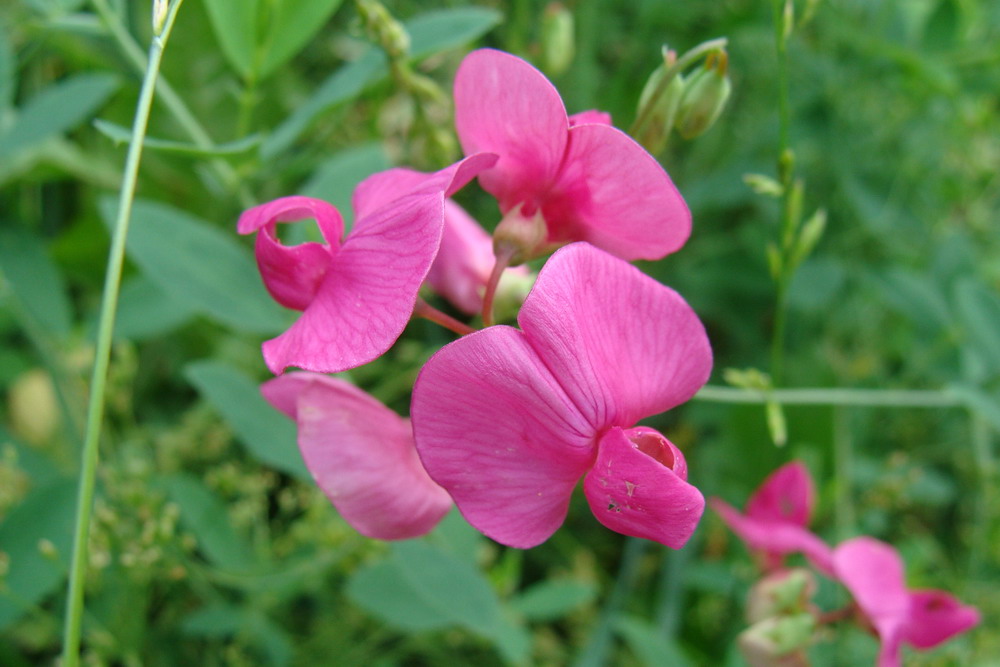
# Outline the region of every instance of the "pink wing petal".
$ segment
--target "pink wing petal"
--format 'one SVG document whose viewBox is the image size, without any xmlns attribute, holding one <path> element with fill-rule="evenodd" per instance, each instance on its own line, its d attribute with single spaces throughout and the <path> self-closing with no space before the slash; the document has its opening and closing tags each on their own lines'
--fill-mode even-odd
<svg viewBox="0 0 1000 667">
<path fill-rule="evenodd" d="M 427 276 L 427 280 L 433 289 L 462 311 L 471 315 L 480 311 L 482 307 L 482 295 L 495 261 L 492 239 L 480 225 L 466 213 L 464 209 L 450 199 L 445 202 L 445 221 L 439 252 Z"/>
<path fill-rule="evenodd" d="M 452 503 L 448 494 L 431 480 L 422 468 L 413 443 L 412 432 L 408 423 L 368 394 L 341 380 L 311 373 L 292 373 L 269 381 L 262 386 L 262 393 L 279 409 L 287 409 L 290 397 L 295 397 L 295 417 L 298 427 L 298 441 L 305 463 L 319 486 L 350 525 L 367 537 L 389 540 L 413 538 L 429 532 L 447 512 Z"/>
<path fill-rule="evenodd" d="M 301 196 L 288 196 L 249 209 L 241 214 L 236 227 L 240 234 L 248 234 L 276 222 L 292 222 L 311 218 L 315 220 L 326 242 L 333 248 L 338 247 L 343 231 L 343 222 L 340 213 L 330 204 L 322 200 Z"/>
<path fill-rule="evenodd" d="M 584 481 L 584 490 L 592 511 L 597 519 L 608 528 L 620 533 L 655 541 L 676 549 L 684 545 L 695 529 L 704 509 L 704 498 L 696 488 L 686 482 L 686 464 L 680 451 L 660 434 L 645 428 L 634 428 L 626 431 L 614 426 L 599 441 L 597 459 Z"/>
<path fill-rule="evenodd" d="M 501 325 L 470 334 L 444 347 L 428 361 L 418 377 L 413 394 L 412 416 L 418 452 L 431 478 L 448 490 L 462 514 L 473 526 L 499 543 L 527 549 L 546 540 L 563 523 L 574 486 L 593 460 L 593 433 L 520 332 Z"/>
<path fill-rule="evenodd" d="M 851 593 L 859 607 L 869 619 L 881 639 L 882 646 L 878 661 L 879 667 L 897 667 L 900 663 L 900 644 L 904 627 L 911 613 L 911 598 L 905 586 L 903 562 L 896 550 L 881 541 L 868 537 L 858 537 L 842 543 L 833 551 L 833 564 L 837 577 Z"/>
<path fill-rule="evenodd" d="M 687 401 L 707 381 L 712 365 L 711 350 L 702 323 L 679 295 L 623 261 L 581 242 L 560 249 L 548 260 L 517 318 L 531 345 L 597 433 L 613 425 L 626 426 Z"/>
<path fill-rule="evenodd" d="M 911 605 L 909 618 L 902 632 L 903 640 L 919 649 L 926 649 L 937 645 L 958 634 L 966 631 L 980 623 L 980 614 L 976 608 L 963 604 L 947 592 L 938 590 L 919 590 L 910 592 Z"/>
<path fill-rule="evenodd" d="M 811 516 L 815 498 L 815 492 L 812 480 L 808 470 L 802 462 L 793 461 L 774 471 L 762 484 L 748 501 L 746 510 L 747 516 L 763 520 L 787 521 L 805 528 L 808 524 Z"/>
<path fill-rule="evenodd" d="M 659 259 L 683 246 L 691 233 L 691 216 L 686 204 L 670 178 L 657 161 L 632 139 L 616 128 L 599 124 L 583 124 L 569 130 L 569 143 L 558 182 L 552 186 L 549 199 L 542 206 L 551 242 L 584 240 L 624 259 Z"/>
<path fill-rule="evenodd" d="M 612 125 L 612 118 L 610 113 L 597 110 L 586 110 L 569 116 L 569 123 L 571 127 L 584 124 L 595 124 Z"/>
<path fill-rule="evenodd" d="M 494 168 L 480 175 L 480 182 L 483 188 L 497 197 L 502 211 L 506 212 L 519 203 L 526 202 L 529 209 L 525 213 L 530 216 L 539 203 L 537 199 L 556 178 L 567 144 L 568 117 L 559 94 L 545 76 L 525 61 L 509 54 L 489 49 L 482 49 L 470 53 L 463 61 L 456 75 L 454 87 L 456 129 L 466 155 L 487 150 L 500 156 Z"/>
<path fill-rule="evenodd" d="M 412 313 L 418 291 L 437 252 L 443 223 L 443 193 L 410 195 L 381 207 L 373 214 L 360 220 L 337 254 L 315 296 L 300 318 L 283 334 L 263 344 L 263 354 L 269 370 L 277 374 L 290 366 L 321 372 L 339 372 L 370 362 L 388 350 L 402 332 Z"/>
</svg>

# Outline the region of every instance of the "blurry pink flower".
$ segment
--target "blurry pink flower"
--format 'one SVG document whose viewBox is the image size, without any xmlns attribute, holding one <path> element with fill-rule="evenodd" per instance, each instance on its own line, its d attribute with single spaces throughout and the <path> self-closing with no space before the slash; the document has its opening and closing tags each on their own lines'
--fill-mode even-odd
<svg viewBox="0 0 1000 667">
<path fill-rule="evenodd" d="M 858 606 L 868 619 L 882 642 L 877 663 L 879 667 L 896 667 L 901 664 L 901 644 L 905 642 L 918 649 L 929 649 L 960 633 L 970 629 L 980 622 L 978 609 L 963 604 L 947 592 L 938 590 L 907 590 L 904 579 L 904 565 L 897 551 L 889 545 L 870 537 L 858 537 L 840 544 L 833 552 L 833 565 L 838 578 L 852 594 Z"/>
<path fill-rule="evenodd" d="M 360 184 L 353 200 L 357 219 L 350 234 L 341 242 L 343 223 L 339 212 L 325 201 L 299 196 L 285 197 L 247 210 L 240 217 L 237 230 L 243 235 L 257 231 L 256 256 L 265 286 L 278 303 L 304 313 L 286 332 L 263 344 L 264 359 L 272 372 L 279 373 L 289 366 L 324 372 L 337 372 L 368 363 L 386 351 L 398 337 L 411 316 L 420 287 L 438 250 L 444 224 L 444 199 L 495 162 L 495 155 L 474 155 L 434 174 L 420 174 L 405 189 L 380 182 L 379 189 Z M 302 220 L 314 217 L 326 243 L 309 242 L 288 248 L 277 239 L 276 223 Z"/>
<path fill-rule="evenodd" d="M 280 376 L 263 384 L 261 392 L 271 404 L 297 422 L 299 447 L 307 467 L 318 485 L 349 524 L 366 537 L 388 540 L 412 538 L 429 532 L 449 510 L 452 501 L 447 493 L 430 479 L 422 467 L 415 448 L 410 423 L 360 389 L 341 380 L 314 373 L 296 372 Z"/>
<path fill-rule="evenodd" d="M 517 317 L 522 330 L 506 326 L 491 327 L 466 336 L 444 347 L 427 363 L 417 379 L 412 402 L 414 433 L 420 458 L 431 477 L 449 491 L 466 520 L 489 537 L 508 545 L 525 549 L 545 541 L 563 523 L 573 489 L 583 475 L 585 495 L 596 518 L 611 530 L 680 547 L 690 538 L 704 508 L 701 492 L 687 482 L 687 467 L 681 451 L 653 429 L 633 426 L 637 421 L 687 401 L 707 380 L 711 367 L 711 350 L 701 322 L 680 296 L 623 261 L 581 242 L 559 250 L 546 264 Z"/>
<path fill-rule="evenodd" d="M 542 73 L 520 58 L 499 51 L 484 49 L 470 53 L 457 71 L 454 88 L 456 126 L 463 149 L 469 154 L 487 150 L 500 156 L 496 166 L 478 175 L 482 187 L 497 198 L 505 219 L 532 229 L 542 224 L 534 254 L 544 251 L 545 246 L 585 240 L 623 259 L 658 259 L 681 248 L 691 232 L 690 213 L 675 186 L 658 162 L 626 134 L 610 126 L 610 115 L 591 110 L 569 117 L 558 92 Z"/>
<path fill-rule="evenodd" d="M 766 570 L 775 570 L 782 566 L 785 555 L 802 551 L 818 570 L 832 577 L 831 548 L 807 529 L 813 510 L 815 495 L 813 482 L 806 467 L 800 462 L 794 461 L 783 466 L 771 474 L 750 498 L 744 515 L 719 498 L 710 498 L 709 503 L 735 533 L 745 541 L 751 550 L 762 552 Z"/>
</svg>

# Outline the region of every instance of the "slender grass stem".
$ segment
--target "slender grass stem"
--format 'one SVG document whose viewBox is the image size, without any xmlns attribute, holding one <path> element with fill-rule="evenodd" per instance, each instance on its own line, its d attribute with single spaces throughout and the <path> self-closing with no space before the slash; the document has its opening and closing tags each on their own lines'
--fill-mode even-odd
<svg viewBox="0 0 1000 667">
<path fill-rule="evenodd" d="M 111 248 L 106 271 L 90 392 L 79 482 L 72 559 L 68 589 L 62 660 L 64 667 L 79 666 L 85 578 L 88 560 L 88 543 L 99 455 L 99 443 L 104 411 L 106 382 L 110 360 L 112 338 L 128 229 L 144 139 L 164 48 L 183 0 L 174 0 L 161 31 L 153 38 L 134 119 L 131 140 L 126 160 Z"/>
<path fill-rule="evenodd" d="M 908 408 L 952 408 L 965 406 L 962 399 L 947 392 L 927 390 L 910 390 L 827 388 L 776 389 L 767 392 L 749 389 L 706 385 L 696 394 L 694 399 L 709 402 L 749 404 L 763 404 L 770 400 L 787 405 L 841 405 L 874 406 Z"/>
</svg>

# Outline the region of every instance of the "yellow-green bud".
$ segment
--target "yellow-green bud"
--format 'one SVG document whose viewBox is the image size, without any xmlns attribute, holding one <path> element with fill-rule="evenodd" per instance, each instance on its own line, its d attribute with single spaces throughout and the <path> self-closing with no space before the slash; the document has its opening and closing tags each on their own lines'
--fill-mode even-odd
<svg viewBox="0 0 1000 667">
<path fill-rule="evenodd" d="M 572 62 L 575 55 L 575 31 L 573 13 L 559 2 L 553 2 L 548 5 L 543 13 L 541 31 L 541 65 L 543 70 L 551 76 L 557 76 L 566 70 Z"/>
<path fill-rule="evenodd" d="M 774 573 L 760 580 L 752 587 L 748 597 L 746 614 L 749 621 L 755 623 L 771 617 L 788 614 L 793 614 L 805 611 L 817 588 L 815 577 L 810 571 L 804 568 L 794 568 Z"/>
<path fill-rule="evenodd" d="M 8 396 L 8 404 L 12 429 L 19 436 L 31 444 L 42 445 L 49 441 L 55 434 L 60 422 L 60 417 L 54 385 L 48 373 L 41 369 L 32 369 L 20 375 L 10 388 Z"/>
<path fill-rule="evenodd" d="M 673 51 L 664 53 L 664 62 L 648 78 L 639 99 L 637 117 L 643 119 L 642 127 L 638 128 L 638 136 L 633 137 L 652 154 L 660 153 L 665 146 L 674 123 L 685 87 L 684 80 L 679 72 L 674 74 L 669 82 L 663 82 L 667 72 L 672 66 L 674 58 Z"/>
<path fill-rule="evenodd" d="M 805 649 L 812 639 L 816 624 L 815 618 L 810 613 L 801 613 L 792 615 L 769 618 L 753 625 L 738 636 L 738 646 L 741 653 L 751 667 L 807 667 L 809 663 Z"/>
<path fill-rule="evenodd" d="M 704 133 L 715 123 L 725 106 L 731 91 L 731 84 L 727 74 L 728 56 L 723 52 L 709 54 L 705 66 L 689 77 L 685 83 L 675 122 L 676 129 L 683 138 L 691 139 Z"/>
</svg>

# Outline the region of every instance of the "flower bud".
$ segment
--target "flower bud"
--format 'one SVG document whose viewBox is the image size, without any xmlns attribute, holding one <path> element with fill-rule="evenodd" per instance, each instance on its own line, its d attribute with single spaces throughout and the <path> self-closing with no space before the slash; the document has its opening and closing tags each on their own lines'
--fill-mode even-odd
<svg viewBox="0 0 1000 667">
<path fill-rule="evenodd" d="M 542 17 L 541 36 L 541 64 L 544 71 L 551 76 L 556 76 L 567 70 L 575 55 L 574 22 L 573 13 L 562 4 L 558 2 L 552 2 L 546 8 Z"/>
<path fill-rule="evenodd" d="M 15 433 L 29 443 L 36 445 L 43 445 L 53 437 L 60 422 L 60 415 L 54 386 L 48 373 L 41 369 L 36 368 L 28 371 L 19 376 L 9 390 L 8 399 L 11 426 Z"/>
<path fill-rule="evenodd" d="M 689 77 L 685 83 L 675 122 L 676 129 L 683 138 L 691 139 L 700 135 L 710 129 L 721 113 L 728 99 L 731 89 L 731 84 L 727 75 L 728 55 L 723 51 L 717 55 L 713 52 L 706 60 L 705 66 Z"/>
<path fill-rule="evenodd" d="M 638 116 L 643 122 L 634 138 L 652 154 L 662 151 L 665 146 L 674 123 L 684 90 L 684 79 L 679 72 L 673 75 L 668 83 L 663 80 L 668 70 L 672 67 L 675 57 L 672 51 L 667 51 L 665 46 L 664 62 L 648 77 L 639 99 Z"/>
<path fill-rule="evenodd" d="M 793 614 L 805 611 L 817 588 L 815 578 L 811 572 L 803 567 L 776 572 L 763 578 L 754 585 L 749 594 L 747 606 L 747 618 L 753 624 L 771 617 L 787 614 Z"/>
<path fill-rule="evenodd" d="M 522 205 L 518 205 L 507 213 L 496 227 L 493 236 L 494 252 L 498 257 L 502 254 L 511 253 L 508 266 L 516 266 L 542 254 L 546 247 L 547 228 L 540 208 L 530 217 L 525 217 L 522 213 Z"/>
<path fill-rule="evenodd" d="M 809 663 L 805 649 L 812 639 L 816 623 L 815 618 L 806 612 L 793 615 L 769 618 L 755 624 L 740 634 L 737 641 L 740 652 L 751 667 L 807 667 Z"/>
</svg>

